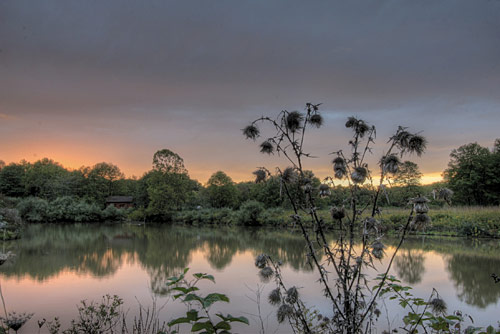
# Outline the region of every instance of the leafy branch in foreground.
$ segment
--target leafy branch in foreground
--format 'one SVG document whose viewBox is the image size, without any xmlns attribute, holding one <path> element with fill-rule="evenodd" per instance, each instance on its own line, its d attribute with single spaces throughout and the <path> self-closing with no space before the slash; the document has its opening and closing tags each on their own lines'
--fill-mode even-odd
<svg viewBox="0 0 500 334">
<path fill-rule="evenodd" d="M 174 294 L 173 299 L 179 299 L 188 306 L 188 310 L 185 316 L 174 319 L 168 323 L 169 327 L 178 327 L 172 333 L 180 333 L 178 325 L 187 324 L 191 325 L 191 332 L 199 332 L 202 334 L 213 334 L 217 333 L 222 334 L 230 333 L 231 328 L 231 323 L 237 322 L 249 325 L 248 319 L 242 316 L 236 317 L 229 314 L 225 315 L 218 313 L 214 316 L 210 314 L 210 309 L 213 304 L 217 302 L 225 302 L 229 303 L 229 299 L 226 295 L 218 293 L 213 293 L 203 296 L 198 294 L 199 288 L 195 285 L 202 280 L 208 280 L 215 283 L 215 278 L 211 275 L 200 273 L 196 273 L 192 275 L 193 279 L 187 281 L 186 276 L 189 269 L 187 267 L 180 276 L 169 277 L 167 285 Z"/>
<path fill-rule="evenodd" d="M 384 247 L 378 203 L 386 181 L 396 173 L 401 165 L 400 158 L 410 154 L 420 156 L 425 152 L 427 141 L 420 133 L 409 132 L 408 128 L 400 126 L 387 142 L 388 147 L 379 160 L 379 181 L 375 182 L 367 161 L 375 143 L 377 129 L 363 120 L 350 116 L 344 126 L 352 131 L 352 137 L 349 141 L 349 154 L 340 149 L 334 152 L 333 167 L 334 177 L 327 177 L 319 187 L 313 185 L 311 173 L 304 169 L 304 160 L 314 156 L 303 148 L 308 130 L 321 127 L 325 121 L 319 111 L 320 104 L 307 103 L 304 112 L 282 110 L 276 118 L 261 116 L 242 130 L 245 138 L 255 140 L 262 135 L 258 125 L 267 124 L 272 128 L 271 134 L 260 146 L 261 153 L 280 155 L 291 165 L 284 170 L 276 169 L 281 181 L 282 190 L 292 206 L 294 213 L 291 218 L 301 231 L 308 251 L 308 259 L 319 275 L 319 280 L 325 296 L 331 303 L 332 318 L 322 332 L 350 333 L 370 332 L 376 318 L 375 310 L 381 287 L 373 289 L 366 274 L 366 268 L 375 268 L 375 262 L 384 256 Z M 324 222 L 317 214 L 316 198 L 329 193 L 329 186 L 334 184 L 334 178 L 349 186 L 350 193 L 341 206 L 331 208 L 331 216 L 339 232 L 334 244 L 327 241 L 324 231 Z M 305 316 L 306 308 L 299 298 L 278 303 L 278 320 L 288 319 L 294 332 L 315 333 Z M 401 227 L 400 240 L 392 255 L 384 272 L 388 273 L 397 252 L 401 246 L 408 231 L 412 228 L 424 228 L 430 222 L 425 198 L 419 196 L 412 200 L 413 207 L 405 225 Z M 273 300 L 279 301 L 276 296 L 288 296 L 288 291 L 283 284 L 279 263 L 266 255 L 260 255 L 255 264 L 261 269 L 261 275 L 275 278 L 278 290 L 273 292 Z M 362 187 L 368 188 L 373 196 L 369 205 L 360 205 L 360 191 Z M 259 183 L 272 174 L 265 168 L 259 168 L 260 172 L 254 172 Z M 361 238 L 360 247 L 355 239 L 358 234 Z"/>
<path fill-rule="evenodd" d="M 418 333 L 419 328 L 425 333 L 443 333 L 458 334 L 462 333 L 473 334 L 496 334 L 500 333 L 500 329 L 494 329 L 491 325 L 485 329 L 480 327 L 468 326 L 464 328 L 464 323 L 468 319 L 473 322 L 472 317 L 465 315 L 460 311 L 456 311 L 451 314 L 447 314 L 447 307 L 445 301 L 440 297 L 438 292 L 434 289 L 427 300 L 414 296 L 410 291 L 411 287 L 401 285 L 401 281 L 391 275 L 379 275 L 376 279 L 382 282 L 375 288 L 381 288 L 380 296 L 386 296 L 391 300 L 396 300 L 403 309 L 408 310 L 408 312 L 403 318 L 404 326 L 400 328 L 405 332 L 410 333 Z"/>
</svg>

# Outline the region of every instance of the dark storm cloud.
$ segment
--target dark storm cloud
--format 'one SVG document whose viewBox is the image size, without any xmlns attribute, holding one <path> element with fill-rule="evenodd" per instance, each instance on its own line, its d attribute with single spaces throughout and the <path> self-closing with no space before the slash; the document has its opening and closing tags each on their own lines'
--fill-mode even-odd
<svg viewBox="0 0 500 334">
<path fill-rule="evenodd" d="M 332 124 L 341 117 L 357 114 L 387 129 L 403 123 L 425 130 L 431 142 L 430 156 L 445 153 L 437 170 L 442 169 L 450 149 L 469 141 L 493 142 L 500 119 L 500 1 L 194 1 L 18 1 L 0 1 L 0 101 L 1 127 L 5 127 L 12 119 L 44 119 L 55 128 L 72 128 L 77 133 L 99 136 L 104 133 L 125 137 L 135 125 L 149 133 L 141 140 L 175 141 L 176 133 L 184 135 L 183 140 L 175 143 L 181 150 L 189 151 L 192 159 L 209 154 L 194 151 L 192 146 L 199 142 L 217 152 L 222 142 L 235 152 L 242 144 L 237 140 L 226 141 L 252 117 L 284 108 L 299 108 L 309 101 L 322 102 Z M 221 149 L 218 159 L 227 165 L 231 162 Z M 341 132 L 336 135 L 330 133 L 332 142 L 346 134 Z M 242 152 L 241 162 L 251 162 Z M 155 125 L 163 123 L 163 132 Z"/>
</svg>

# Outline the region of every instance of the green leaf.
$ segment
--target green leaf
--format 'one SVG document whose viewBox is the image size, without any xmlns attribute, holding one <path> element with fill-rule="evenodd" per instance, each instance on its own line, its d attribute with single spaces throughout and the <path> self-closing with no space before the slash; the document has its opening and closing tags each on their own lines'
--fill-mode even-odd
<svg viewBox="0 0 500 334">
<path fill-rule="evenodd" d="M 201 299 L 204 306 L 205 307 L 209 307 L 216 302 L 222 301 L 225 302 L 229 302 L 229 298 L 226 295 L 217 293 L 212 293 Z"/>
<path fill-rule="evenodd" d="M 191 332 L 196 332 L 202 330 L 206 330 L 210 333 L 213 333 L 213 325 L 208 321 L 206 322 L 198 322 L 193 325 L 191 329 Z"/>
<path fill-rule="evenodd" d="M 198 279 L 206 279 L 212 281 L 214 283 L 215 283 L 215 279 L 213 275 L 211 275 L 204 273 L 197 273 L 193 274 L 193 276 Z"/>
<path fill-rule="evenodd" d="M 184 302 L 195 301 L 203 302 L 203 300 L 197 295 L 193 293 L 191 293 L 187 295 L 186 296 L 184 300 Z"/>
<path fill-rule="evenodd" d="M 180 318 L 174 319 L 168 323 L 169 328 L 170 327 L 173 326 L 177 324 L 189 323 L 192 321 L 189 318 L 181 317 Z"/>
<path fill-rule="evenodd" d="M 197 291 L 200 289 L 194 286 L 189 288 L 181 287 L 175 287 L 171 289 L 173 290 L 180 291 L 184 293 L 185 294 L 195 291 Z"/>
<path fill-rule="evenodd" d="M 217 329 L 230 330 L 231 328 L 230 324 L 228 322 L 224 321 L 221 321 L 217 324 L 216 324 L 215 328 Z"/>
<path fill-rule="evenodd" d="M 196 321 L 200 318 L 198 316 L 198 311 L 196 310 L 191 310 L 186 313 L 188 319 L 190 319 L 192 321 Z"/>
<path fill-rule="evenodd" d="M 230 314 L 229 313 L 226 317 L 222 314 L 218 313 L 217 316 L 225 321 L 234 322 L 240 322 L 249 325 L 249 322 L 247 318 L 243 316 L 239 317 L 234 317 Z"/>
</svg>

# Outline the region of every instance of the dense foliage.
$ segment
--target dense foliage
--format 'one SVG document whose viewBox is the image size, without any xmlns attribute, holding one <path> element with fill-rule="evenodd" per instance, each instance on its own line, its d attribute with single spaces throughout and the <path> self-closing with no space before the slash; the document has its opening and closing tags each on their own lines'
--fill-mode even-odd
<svg viewBox="0 0 500 334">
<path fill-rule="evenodd" d="M 235 215 L 227 214 L 221 223 L 244 222 L 245 212 L 238 212 L 249 201 L 258 201 L 266 210 L 265 216 L 274 221 L 281 215 L 271 209 L 290 211 L 292 208 L 284 193 L 280 177 L 260 171 L 256 176 L 256 182 L 235 182 L 223 171 L 216 171 L 204 186 L 191 179 L 181 157 L 168 149 L 162 149 L 153 154 L 152 169 L 139 178 L 126 178 L 117 165 L 104 162 L 75 170 L 71 170 L 52 160 L 45 158 L 32 163 L 25 161 L 10 164 L 0 163 L 0 197 L 7 200 L 0 201 L 0 207 L 19 209 L 24 220 L 28 222 L 80 222 L 103 221 L 116 217 L 120 220 L 126 218 L 139 221 L 147 220 L 164 221 L 174 220 L 197 223 L 207 220 L 210 215 L 214 218 L 221 214 L 207 214 L 209 208 L 237 210 Z M 381 189 L 378 207 L 407 207 L 409 199 L 421 193 L 431 199 L 431 206 L 436 208 L 447 204 L 468 205 L 500 205 L 500 176 L 496 170 L 500 164 L 500 140 L 497 139 L 492 150 L 475 143 L 464 145 L 452 151 L 448 168 L 443 172 L 444 182 L 427 185 L 421 185 L 422 174 L 417 164 L 411 161 L 399 162 L 399 157 L 392 155 L 380 163 L 390 168 L 398 168 L 390 179 Z M 326 210 L 333 206 L 342 206 L 350 191 L 346 184 L 330 184 L 317 178 L 312 171 L 304 171 L 310 180 L 312 189 L 319 189 L 322 182 L 328 184 L 328 189 L 315 203 L 318 209 Z M 106 199 L 110 196 L 133 196 L 133 209 L 114 214 L 107 208 Z M 358 185 L 359 205 L 367 205 L 372 199 L 370 184 Z M 294 197 L 301 196 L 301 188 L 290 186 L 289 191 Z M 262 152 L 272 154 L 272 144 L 259 147 Z M 443 195 L 443 190 L 448 188 L 454 191 Z"/>
<path fill-rule="evenodd" d="M 449 186 L 454 192 L 454 202 L 469 205 L 500 205 L 500 175 L 499 171 L 500 163 L 500 138 L 495 141 L 493 151 L 476 143 L 472 143 L 465 145 L 453 150 L 450 155 L 451 159 L 447 168 L 444 173 L 444 177 Z"/>
</svg>

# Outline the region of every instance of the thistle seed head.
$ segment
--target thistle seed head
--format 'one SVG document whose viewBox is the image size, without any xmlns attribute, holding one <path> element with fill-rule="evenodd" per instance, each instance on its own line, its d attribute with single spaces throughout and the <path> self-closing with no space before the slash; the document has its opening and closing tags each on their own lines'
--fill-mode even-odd
<svg viewBox="0 0 500 334">
<path fill-rule="evenodd" d="M 298 291 L 296 287 L 292 287 L 288 289 L 286 293 L 286 302 L 290 304 L 293 304 L 297 302 L 298 298 Z"/>
<path fill-rule="evenodd" d="M 372 243 L 372 255 L 376 258 L 381 260 L 384 254 L 384 250 L 385 246 L 380 240 L 377 240 Z"/>
<path fill-rule="evenodd" d="M 282 180 L 287 183 L 292 183 L 296 181 L 297 179 L 297 174 L 294 168 L 292 167 L 288 167 L 283 171 L 282 176 Z"/>
<path fill-rule="evenodd" d="M 255 262 L 255 266 L 261 269 L 263 269 L 267 264 L 268 258 L 266 254 L 261 254 L 257 256 Z"/>
<path fill-rule="evenodd" d="M 414 209 L 417 214 L 426 214 L 429 210 L 429 208 L 427 204 L 429 201 L 427 198 L 419 195 L 418 197 L 411 199 L 412 204 L 413 202 Z"/>
<path fill-rule="evenodd" d="M 297 130 L 301 129 L 304 117 L 300 112 L 296 111 L 291 111 L 286 117 L 286 126 L 292 133 L 297 131 Z"/>
<path fill-rule="evenodd" d="M 280 290 L 281 289 L 277 288 L 273 290 L 272 290 L 269 295 L 268 298 L 269 303 L 272 305 L 279 305 L 281 302 L 281 295 Z"/>
<path fill-rule="evenodd" d="M 335 160 L 334 158 L 332 162 L 335 166 L 335 164 L 345 165 L 345 160 L 341 157 L 340 156 L 336 157 Z"/>
<path fill-rule="evenodd" d="M 345 125 L 348 128 L 352 128 L 355 132 L 357 134 L 362 138 L 370 128 L 365 122 L 365 121 L 358 119 L 354 117 L 349 117 L 348 120 Z"/>
<path fill-rule="evenodd" d="M 367 177 L 368 173 L 367 169 L 363 167 L 356 167 L 352 173 L 351 174 L 351 178 L 355 184 L 356 183 L 360 184 L 364 183 Z"/>
<path fill-rule="evenodd" d="M 331 194 L 330 187 L 326 184 L 320 184 L 319 189 L 319 196 L 322 197 L 326 197 L 330 195 Z"/>
<path fill-rule="evenodd" d="M 345 216 L 345 211 L 344 207 L 335 207 L 335 206 L 330 209 L 330 211 L 331 215 L 334 220 L 339 220 L 344 218 Z"/>
<path fill-rule="evenodd" d="M 312 189 L 312 181 L 311 179 L 307 177 L 302 177 L 304 178 L 301 178 L 300 182 L 302 186 L 303 191 L 306 193 L 310 193 Z"/>
<path fill-rule="evenodd" d="M 324 121 L 322 116 L 320 114 L 316 113 L 317 114 L 312 115 L 309 120 L 310 123 L 318 128 L 322 126 Z"/>
<path fill-rule="evenodd" d="M 355 126 L 356 125 L 358 121 L 355 117 L 351 116 L 352 117 L 349 117 L 345 125 L 347 128 L 351 128 Z"/>
<path fill-rule="evenodd" d="M 399 148 L 404 149 L 408 147 L 409 145 L 409 141 L 412 136 L 413 135 L 409 132 L 405 130 L 401 130 L 393 137 Z"/>
<path fill-rule="evenodd" d="M 259 183 L 265 181 L 267 177 L 267 172 L 265 170 L 261 169 L 258 169 L 256 170 L 252 173 L 256 176 L 255 183 Z"/>
<path fill-rule="evenodd" d="M 272 277 L 273 277 L 274 273 L 273 269 L 271 267 L 267 266 L 262 269 L 261 270 L 259 273 L 261 280 L 265 282 L 269 281 Z"/>
<path fill-rule="evenodd" d="M 431 307 L 433 312 L 437 314 L 443 314 L 446 312 L 447 308 L 447 306 L 444 300 L 438 297 L 433 299 L 430 302 Z"/>
<path fill-rule="evenodd" d="M 293 316 L 293 309 L 290 305 L 286 304 L 282 304 L 278 309 L 277 314 L 277 319 L 279 323 L 283 323 L 286 319 L 286 318 L 291 316 L 292 314 Z"/>
<path fill-rule="evenodd" d="M 255 140 L 260 135 L 260 131 L 255 125 L 251 124 L 251 125 L 246 126 L 242 131 L 246 139 L 250 139 Z"/>
<path fill-rule="evenodd" d="M 426 197 L 422 196 L 418 195 L 420 196 L 411 199 L 411 202 L 414 204 L 424 204 L 429 202 L 429 201 Z"/>
<path fill-rule="evenodd" d="M 262 153 L 271 154 L 274 152 L 274 148 L 273 144 L 269 141 L 264 141 L 264 142 L 260 144 L 260 152 Z"/>
<path fill-rule="evenodd" d="M 425 229 L 425 227 L 431 223 L 431 220 L 429 216 L 425 213 L 417 213 L 414 218 L 412 222 L 413 227 L 417 230 L 421 230 Z"/>
<path fill-rule="evenodd" d="M 414 209 L 417 214 L 424 214 L 428 212 L 429 211 L 429 207 L 424 203 L 417 203 L 415 204 L 414 205 Z"/>
<path fill-rule="evenodd" d="M 453 196 L 454 192 L 451 189 L 447 188 L 441 188 L 438 193 L 438 198 L 443 200 L 447 202 L 448 205 L 451 205 L 451 200 Z"/>
<path fill-rule="evenodd" d="M 386 156 L 381 159 L 381 164 L 383 171 L 387 173 L 394 174 L 398 172 L 400 163 L 401 163 L 400 160 L 397 155 L 393 154 L 389 154 L 391 155 Z"/>
<path fill-rule="evenodd" d="M 335 176 L 337 179 L 341 179 L 346 175 L 347 171 L 347 169 L 345 161 L 342 157 L 338 156 L 332 161 L 333 165 L 333 169 L 335 174 Z"/>
<path fill-rule="evenodd" d="M 368 217 L 367 219 L 366 217 L 364 224 L 365 222 L 366 229 L 376 229 L 378 230 L 381 226 L 381 222 L 376 219 L 372 217 Z"/>
<path fill-rule="evenodd" d="M 334 174 L 335 178 L 340 179 L 342 179 L 346 174 L 346 170 L 336 169 Z"/>
<path fill-rule="evenodd" d="M 411 136 L 408 142 L 407 152 L 414 153 L 419 157 L 424 153 L 426 148 L 427 142 L 426 138 L 420 135 L 416 134 L 412 136 Z"/>
</svg>

